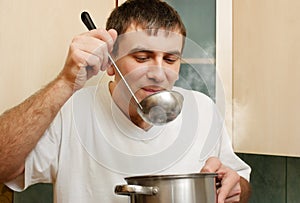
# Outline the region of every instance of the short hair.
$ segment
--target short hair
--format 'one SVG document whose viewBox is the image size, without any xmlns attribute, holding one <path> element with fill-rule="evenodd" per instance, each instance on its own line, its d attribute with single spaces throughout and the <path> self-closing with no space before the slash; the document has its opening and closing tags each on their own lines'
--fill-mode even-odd
<svg viewBox="0 0 300 203">
<path fill-rule="evenodd" d="M 143 30 L 144 29 L 158 29 L 163 28 L 169 31 L 178 31 L 186 38 L 186 29 L 177 11 L 172 7 L 165 2 L 158 0 L 128 0 L 120 6 L 115 8 L 112 12 L 107 21 L 106 25 L 106 29 L 115 29 L 119 35 L 125 33 L 129 26 L 133 23 L 137 26 L 141 26 Z"/>
</svg>

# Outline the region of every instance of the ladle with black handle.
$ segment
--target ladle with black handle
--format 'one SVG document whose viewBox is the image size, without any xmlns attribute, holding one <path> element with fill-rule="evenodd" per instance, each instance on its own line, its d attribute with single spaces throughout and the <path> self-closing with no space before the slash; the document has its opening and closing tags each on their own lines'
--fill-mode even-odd
<svg viewBox="0 0 300 203">
<path fill-rule="evenodd" d="M 137 103 L 138 107 L 137 111 L 142 118 L 147 122 L 153 125 L 162 125 L 167 123 L 173 120 L 180 114 L 182 107 L 183 100 L 183 96 L 179 93 L 175 91 L 166 91 L 166 90 L 155 93 L 146 97 L 139 104 L 139 102 L 124 77 L 120 70 L 108 52 L 108 57 L 123 81 L 133 98 L 136 103 Z M 90 30 L 97 29 L 93 22 L 88 12 L 81 12 L 81 19 L 87 28 Z"/>
</svg>

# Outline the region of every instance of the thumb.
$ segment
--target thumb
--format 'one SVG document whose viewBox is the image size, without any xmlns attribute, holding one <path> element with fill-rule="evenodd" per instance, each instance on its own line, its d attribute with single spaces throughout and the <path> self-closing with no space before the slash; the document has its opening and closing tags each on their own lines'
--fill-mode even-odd
<svg viewBox="0 0 300 203">
<path fill-rule="evenodd" d="M 204 166 L 203 167 L 200 172 L 207 173 L 214 173 L 216 172 L 221 168 L 222 164 L 219 160 L 218 158 L 214 157 L 210 157 L 206 162 Z"/>
<path fill-rule="evenodd" d="M 112 37 L 113 41 L 112 43 L 109 43 L 109 52 L 112 52 L 114 46 L 113 45 L 115 42 L 117 38 L 118 34 L 116 30 L 115 29 L 111 29 L 107 31 L 111 37 Z"/>
<path fill-rule="evenodd" d="M 111 29 L 109 30 L 108 31 L 108 32 L 111 36 L 114 42 L 115 42 L 118 35 L 117 31 L 115 29 Z"/>
</svg>

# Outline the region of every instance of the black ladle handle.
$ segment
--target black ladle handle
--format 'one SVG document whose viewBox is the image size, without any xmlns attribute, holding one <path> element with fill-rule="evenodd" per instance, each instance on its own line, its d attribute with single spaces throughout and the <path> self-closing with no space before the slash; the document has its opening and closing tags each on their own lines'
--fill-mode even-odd
<svg viewBox="0 0 300 203">
<path fill-rule="evenodd" d="M 81 13 L 81 19 L 82 21 L 88 29 L 89 30 L 97 29 L 96 28 L 96 27 L 91 18 L 88 12 L 85 11 Z"/>
</svg>

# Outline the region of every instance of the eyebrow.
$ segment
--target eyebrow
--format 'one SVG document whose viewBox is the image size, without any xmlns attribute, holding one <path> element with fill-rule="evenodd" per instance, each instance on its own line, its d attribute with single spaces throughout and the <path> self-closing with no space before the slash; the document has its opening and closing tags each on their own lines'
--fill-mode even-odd
<svg viewBox="0 0 300 203">
<path fill-rule="evenodd" d="M 132 54 L 138 52 L 143 52 L 152 53 L 156 51 L 154 50 L 149 49 L 147 48 L 141 47 L 138 47 L 131 49 L 128 54 Z M 177 50 L 173 50 L 169 51 L 163 52 L 171 55 L 174 55 L 181 56 L 181 52 Z"/>
</svg>

